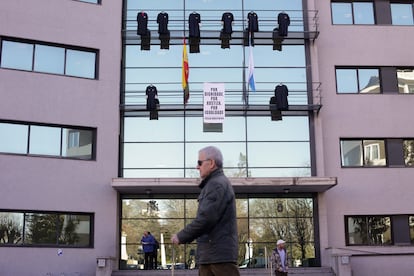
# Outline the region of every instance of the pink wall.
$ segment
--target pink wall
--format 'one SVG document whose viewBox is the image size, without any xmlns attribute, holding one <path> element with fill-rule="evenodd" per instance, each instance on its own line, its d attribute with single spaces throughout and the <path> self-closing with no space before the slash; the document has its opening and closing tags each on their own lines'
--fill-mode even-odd
<svg viewBox="0 0 414 276">
<path fill-rule="evenodd" d="M 321 81 L 322 107 L 316 123 L 318 175 L 338 176 L 338 185 L 321 196 L 321 213 L 327 217 L 321 217 L 321 232 L 326 231 L 327 236 L 321 236 L 321 246 L 325 264 L 329 264 L 329 257 L 323 252 L 324 248 L 345 248 L 344 215 L 399 214 L 414 214 L 414 205 L 412 204 L 414 169 L 408 168 L 341 169 L 339 138 L 344 137 L 368 138 L 414 137 L 414 130 L 411 126 L 414 115 L 414 95 L 336 95 L 335 65 L 366 66 L 414 66 L 414 53 L 409 45 L 414 43 L 414 30 L 413 26 L 399 27 L 395 26 L 331 25 L 330 0 L 313 0 L 312 4 L 319 12 L 319 35 L 312 50 L 312 70 L 315 81 Z M 387 251 L 396 253 L 401 252 L 401 248 L 395 247 L 352 247 L 348 249 L 364 250 L 379 252 Z M 354 275 L 374 275 L 355 272 L 359 268 L 355 268 Z M 414 252 L 414 247 L 407 247 L 407 251 Z M 365 261 L 375 260 L 369 258 Z"/>
<path fill-rule="evenodd" d="M 103 1 L 102 6 L 69 0 L 40 0 L 36 1 L 14 0 L 2 0 L 0 6 L 0 35 L 68 45 L 99 49 L 100 53 L 99 66 L 99 80 L 94 80 L 12 70 L 0 69 L 0 119 L 9 119 L 54 124 L 85 126 L 97 128 L 97 161 L 60 160 L 52 158 L 0 155 L 0 208 L 31 210 L 44 210 L 78 212 L 90 212 L 95 214 L 94 249 L 64 249 L 64 254 L 58 258 L 56 248 L 8 248 L 0 247 L 0 271 L 6 275 L 38 275 L 82 272 L 82 275 L 95 275 L 96 256 L 116 256 L 117 248 L 117 200 L 116 193 L 111 187 L 111 179 L 117 176 L 119 117 L 119 75 L 121 55 L 121 30 L 122 8 L 120 1 Z"/>
</svg>

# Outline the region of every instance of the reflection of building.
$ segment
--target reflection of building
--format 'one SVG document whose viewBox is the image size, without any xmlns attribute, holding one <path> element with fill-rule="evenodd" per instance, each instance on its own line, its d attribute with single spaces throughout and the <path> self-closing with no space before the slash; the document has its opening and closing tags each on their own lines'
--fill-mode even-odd
<svg viewBox="0 0 414 276">
<path fill-rule="evenodd" d="M 380 93 L 380 81 L 378 77 L 376 76 L 374 76 L 370 78 L 368 83 L 365 87 L 361 89 L 360 93 Z"/>
<path fill-rule="evenodd" d="M 66 137 L 67 141 L 68 141 L 66 149 L 66 156 L 73 156 L 81 158 L 86 158 L 84 159 L 90 158 L 90 154 L 92 151 L 92 134 L 90 131 L 74 130 L 69 130 Z"/>
<path fill-rule="evenodd" d="M 414 93 L 414 69 L 402 69 L 397 71 L 398 85 L 400 94 L 401 93 Z"/>
<path fill-rule="evenodd" d="M 350 270 L 359 275 L 369 275 L 372 266 L 385 274 L 411 275 L 405 263 L 414 253 L 414 210 L 411 203 L 414 156 L 413 108 L 414 70 L 409 46 L 414 37 L 414 27 L 394 24 L 402 17 L 396 11 L 406 7 L 401 1 L 339 1 L 317 0 L 263 1 L 234 0 L 230 1 L 138 1 L 130 0 L 26 1 L 23 9 L 18 0 L 2 0 L 0 22 L 0 256 L 2 273 L 9 275 L 48 274 L 95 274 L 97 256 L 116 257 L 116 268 L 136 270 L 144 267 L 139 236 L 146 230 L 161 238 L 160 265 L 169 269 L 175 261 L 181 267 L 195 268 L 195 245 L 179 246 L 174 252 L 169 242 L 170 236 L 196 216 L 198 187 L 197 150 L 209 144 L 221 147 L 225 160 L 225 172 L 232 180 L 237 198 L 240 251 L 240 262 L 252 256 L 262 259 L 263 252 L 271 252 L 278 237 L 287 240 L 288 254 L 295 265 L 331 268 L 343 276 L 349 276 Z M 183 37 L 188 36 L 187 15 L 196 9 L 208 23 L 201 26 L 200 52 L 188 55 L 190 98 L 188 104 L 183 106 L 182 71 Z M 203 86 L 205 82 L 224 83 L 226 115 L 223 124 L 206 126 L 203 121 Z M 256 92 L 246 90 L 246 81 L 249 53 L 244 40 L 245 19 L 251 10 L 257 10 L 261 26 L 254 38 Z M 284 120 L 270 121 L 269 100 L 280 82 L 289 86 L 289 107 L 281 112 Z M 287 10 L 292 21 L 280 51 L 275 51 L 272 36 L 277 12 Z M 168 11 L 171 17 L 169 49 L 160 49 L 155 16 L 163 10 Z M 136 14 L 145 9 L 149 14 L 150 49 L 141 51 L 141 38 L 136 35 Z M 220 48 L 221 15 L 230 8 L 235 18 L 230 48 Z M 150 120 L 146 105 L 145 88 L 151 84 L 157 87 L 160 103 L 157 120 Z M 56 248 L 65 250 L 64 256 L 56 256 Z M 340 91 L 337 77 L 344 77 Z M 15 260 L 27 260 L 23 267 Z M 78 222 L 72 223 L 69 218 L 78 218 Z M 58 17 L 63 9 L 66 17 Z"/>
</svg>

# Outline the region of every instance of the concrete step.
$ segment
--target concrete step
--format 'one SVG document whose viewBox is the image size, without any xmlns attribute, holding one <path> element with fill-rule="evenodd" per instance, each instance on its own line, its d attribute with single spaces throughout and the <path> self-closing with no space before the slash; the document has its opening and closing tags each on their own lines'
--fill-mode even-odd
<svg viewBox="0 0 414 276">
<path fill-rule="evenodd" d="M 149 271 L 145 270 L 133 270 L 113 271 L 111 276 L 167 276 L 171 275 L 178 276 L 198 276 L 198 270 L 184 270 L 175 269 L 173 275 L 171 270 L 153 270 Z M 305 267 L 303 268 L 289 268 L 289 276 L 336 276 L 331 267 Z M 274 276 L 274 272 L 272 275 L 270 270 L 262 268 L 260 269 L 240 269 L 240 276 L 264 276 L 268 275 L 270 276 Z"/>
</svg>

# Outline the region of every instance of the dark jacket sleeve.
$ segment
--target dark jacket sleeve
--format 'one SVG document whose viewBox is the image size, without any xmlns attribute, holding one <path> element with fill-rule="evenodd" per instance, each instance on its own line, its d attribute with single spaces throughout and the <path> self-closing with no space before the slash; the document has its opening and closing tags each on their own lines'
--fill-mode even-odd
<svg viewBox="0 0 414 276">
<path fill-rule="evenodd" d="M 213 227 L 215 227 L 219 222 L 226 207 L 227 201 L 225 198 L 226 190 L 226 186 L 220 183 L 220 178 L 214 178 L 204 187 L 198 199 L 199 203 L 198 210 L 196 218 L 181 231 L 177 234 L 179 239 L 181 243 L 188 243 L 201 236 L 201 235 L 209 233 Z"/>
</svg>

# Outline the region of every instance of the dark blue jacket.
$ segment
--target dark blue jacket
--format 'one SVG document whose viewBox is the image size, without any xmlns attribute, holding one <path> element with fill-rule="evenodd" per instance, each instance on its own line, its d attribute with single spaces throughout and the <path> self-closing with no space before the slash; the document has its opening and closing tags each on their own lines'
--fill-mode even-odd
<svg viewBox="0 0 414 276">
<path fill-rule="evenodd" d="M 155 239 L 152 235 L 146 235 L 148 236 L 143 236 L 141 240 L 142 245 L 144 253 L 150 253 L 154 251 Z"/>
</svg>

